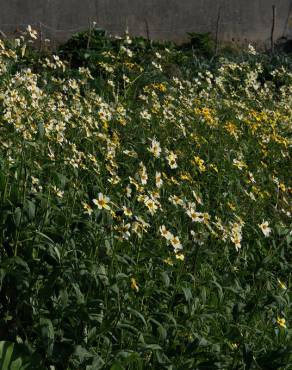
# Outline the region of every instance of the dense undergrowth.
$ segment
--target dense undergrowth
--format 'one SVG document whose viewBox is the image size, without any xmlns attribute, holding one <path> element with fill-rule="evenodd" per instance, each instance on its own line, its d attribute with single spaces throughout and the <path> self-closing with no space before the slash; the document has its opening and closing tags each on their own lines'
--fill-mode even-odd
<svg viewBox="0 0 292 370">
<path fill-rule="evenodd" d="M 291 148 L 292 92 L 291 57 L 257 54 L 253 48 L 236 56 L 206 58 L 192 48 L 158 44 L 142 39 L 110 39 L 101 34 L 90 39 L 80 35 L 61 48 L 58 55 L 41 55 L 26 47 L 28 37 L 36 37 L 30 28 L 25 37 L 8 43 L 0 42 L 0 195 L 1 199 L 0 296 L 0 369 L 163 369 L 174 370 L 197 369 L 292 369 L 291 281 L 292 261 L 291 239 Z"/>
</svg>

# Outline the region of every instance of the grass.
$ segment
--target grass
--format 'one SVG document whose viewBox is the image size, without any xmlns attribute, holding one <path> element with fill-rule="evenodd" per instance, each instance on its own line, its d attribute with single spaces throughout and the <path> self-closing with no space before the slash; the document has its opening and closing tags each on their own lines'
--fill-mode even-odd
<svg viewBox="0 0 292 370">
<path fill-rule="evenodd" d="M 0 161 L 1 233 L 0 264 L 0 363 L 2 369 L 169 369 L 292 369 L 291 324 L 291 150 L 292 90 L 291 57 L 258 54 L 252 48 L 240 55 L 207 59 L 189 50 L 124 37 L 118 41 L 105 38 L 92 49 L 64 49 L 57 55 L 40 55 L 27 46 L 34 33 L 30 28 L 22 39 L 0 44 L 0 99 L 1 121 Z"/>
</svg>

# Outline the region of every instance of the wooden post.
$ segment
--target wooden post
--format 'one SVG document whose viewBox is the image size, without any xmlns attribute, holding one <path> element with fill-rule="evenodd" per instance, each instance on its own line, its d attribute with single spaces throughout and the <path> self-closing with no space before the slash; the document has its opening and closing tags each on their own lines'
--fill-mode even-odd
<svg viewBox="0 0 292 370">
<path fill-rule="evenodd" d="M 276 6 L 274 5 L 272 6 L 273 16 L 272 22 L 271 37 L 271 50 L 272 54 L 274 54 L 274 50 L 275 44 L 274 36 L 276 21 Z"/>
<path fill-rule="evenodd" d="M 44 51 L 43 50 L 43 35 L 42 28 L 42 24 L 43 23 L 39 22 L 39 26 L 40 38 L 40 52 Z"/>
<path fill-rule="evenodd" d="M 91 38 L 92 30 L 92 23 L 90 18 L 88 19 L 89 27 L 89 33 L 87 43 L 87 49 L 91 48 L 90 47 Z"/>
<path fill-rule="evenodd" d="M 217 56 L 219 47 L 219 32 L 221 16 L 221 7 L 220 5 L 218 12 L 217 20 L 216 25 L 216 31 L 215 48 L 215 56 Z"/>
<path fill-rule="evenodd" d="M 143 20 L 145 21 L 145 25 L 146 31 L 147 40 L 150 41 L 150 37 L 149 26 L 147 19 Z"/>
</svg>

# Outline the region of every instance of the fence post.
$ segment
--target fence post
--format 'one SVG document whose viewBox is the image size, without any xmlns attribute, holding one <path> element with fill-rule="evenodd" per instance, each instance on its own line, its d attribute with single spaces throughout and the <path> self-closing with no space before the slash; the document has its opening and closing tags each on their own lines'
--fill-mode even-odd
<svg viewBox="0 0 292 370">
<path fill-rule="evenodd" d="M 271 50 L 272 54 L 274 54 L 274 50 L 275 44 L 274 36 L 276 21 L 276 6 L 274 5 L 272 6 L 273 16 L 272 21 L 271 38 Z"/>
<path fill-rule="evenodd" d="M 221 4 L 218 11 L 218 13 L 216 25 L 216 30 L 215 47 L 215 56 L 217 56 L 219 47 L 219 32 L 221 16 Z"/>
</svg>

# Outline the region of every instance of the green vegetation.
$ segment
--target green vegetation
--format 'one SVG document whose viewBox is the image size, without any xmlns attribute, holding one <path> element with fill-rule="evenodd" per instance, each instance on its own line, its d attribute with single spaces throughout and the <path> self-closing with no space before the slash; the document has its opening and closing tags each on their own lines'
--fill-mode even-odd
<svg viewBox="0 0 292 370">
<path fill-rule="evenodd" d="M 241 55 L 207 58 L 193 45 L 189 48 L 130 38 L 113 39 L 96 30 L 77 35 L 53 55 L 36 53 L 28 47 L 28 39 L 37 37 L 30 27 L 23 38 L 0 44 L 0 200 L 1 243 L 0 252 L 0 368 L 4 370 L 145 369 L 189 370 L 198 369 L 292 369 L 291 273 L 292 269 L 291 228 L 291 150 L 292 88 L 291 57 L 259 54 L 251 47 Z"/>
</svg>

